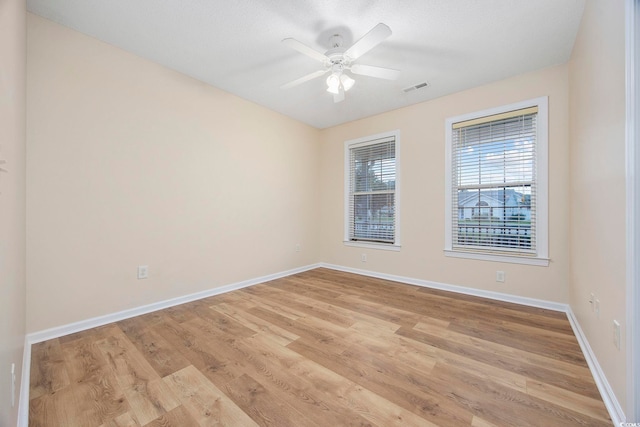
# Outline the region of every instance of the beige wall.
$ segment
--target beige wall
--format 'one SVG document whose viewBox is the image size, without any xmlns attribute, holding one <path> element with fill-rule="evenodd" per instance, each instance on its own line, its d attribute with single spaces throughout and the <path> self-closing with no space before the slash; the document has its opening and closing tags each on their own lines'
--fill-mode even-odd
<svg viewBox="0 0 640 427">
<path fill-rule="evenodd" d="M 625 404 L 625 296 L 625 117 L 624 0 L 591 0 L 586 3 L 583 19 L 570 62 L 571 208 L 571 259 L 570 304 L 619 402 Z M 622 324 L 622 348 L 617 351 L 612 340 L 612 325 L 614 318 Z M 599 319 L 592 310 L 588 300 L 592 291 L 600 301 L 601 313 Z"/>
<path fill-rule="evenodd" d="M 0 426 L 16 426 L 22 361 L 22 356 L 25 333 L 25 294 L 26 290 L 25 273 L 25 78 L 26 56 L 26 29 L 25 24 L 26 6 L 24 0 L 10 0 L 0 2 L 0 159 L 7 160 L 0 167 L 9 171 L 8 173 L 0 172 Z M 16 369 L 16 384 L 15 407 L 11 407 L 10 367 L 13 362 Z"/>
<path fill-rule="evenodd" d="M 624 52 L 623 0 L 589 0 L 571 63 L 526 74 L 362 120 L 319 131 L 33 15 L 28 15 L 28 134 L 27 330 L 32 332 L 322 261 L 337 265 L 571 304 L 620 402 L 624 403 L 625 349 L 616 350 L 611 343 L 611 324 L 614 318 L 624 324 L 625 235 L 624 224 Z M 549 268 L 444 257 L 444 120 L 450 117 L 542 96 L 549 96 Z M 343 246 L 343 141 L 396 129 L 400 131 L 401 156 L 402 250 L 397 252 Z M 600 297 L 602 314 L 597 320 L 587 301 L 590 291 Z M 136 280 L 136 266 L 149 265 L 150 279 Z M 20 301 L 20 291 L 6 295 L 3 281 L 2 301 Z M 506 271 L 506 283 L 495 282 L 495 270 Z M 9 108 L 13 115 L 23 106 L 19 97 Z M 21 334 L 20 323 L 7 336 L 10 341 Z M 10 252 L 19 259 L 19 234 Z M 14 214 L 21 228 L 18 181 L 18 197 Z M 0 174 L 0 189 L 10 181 Z M 19 143 L 21 134 L 15 129 L 12 138 Z M 360 262 L 360 254 L 367 253 L 367 263 Z"/>
<path fill-rule="evenodd" d="M 568 80 L 567 66 L 558 66 L 465 91 L 431 101 L 332 128 L 322 131 L 321 172 L 322 260 L 334 264 L 420 279 L 558 302 L 567 302 L 568 258 Z M 549 160 L 550 164 L 549 191 L 550 267 L 544 267 L 509 264 L 444 257 L 445 173 L 445 118 L 513 103 L 542 96 L 549 96 Z M 401 181 L 401 252 L 394 252 L 350 247 L 343 245 L 344 141 L 395 129 L 400 131 Z M 495 282 L 496 270 L 506 271 L 506 283 Z M 360 262 L 361 253 L 367 253 L 367 263 Z"/>
<path fill-rule="evenodd" d="M 318 185 L 318 131 L 310 127 L 34 15 L 28 15 L 28 165 L 27 200 L 28 332 L 33 332 L 274 273 L 318 262 L 315 198 Z M 150 279 L 136 280 L 137 265 L 149 265 Z M 299 242 L 302 251 L 294 251 Z"/>
</svg>

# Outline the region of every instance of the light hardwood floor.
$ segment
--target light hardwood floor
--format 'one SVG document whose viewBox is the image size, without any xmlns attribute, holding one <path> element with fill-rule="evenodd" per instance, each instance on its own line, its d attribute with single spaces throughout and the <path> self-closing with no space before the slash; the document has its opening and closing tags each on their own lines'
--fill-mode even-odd
<svg viewBox="0 0 640 427">
<path fill-rule="evenodd" d="M 40 343 L 32 347 L 30 399 L 30 426 L 276 426 L 477 426 L 612 426 L 610 420 L 565 314 L 418 287 L 324 269 L 315 270 Z"/>
</svg>

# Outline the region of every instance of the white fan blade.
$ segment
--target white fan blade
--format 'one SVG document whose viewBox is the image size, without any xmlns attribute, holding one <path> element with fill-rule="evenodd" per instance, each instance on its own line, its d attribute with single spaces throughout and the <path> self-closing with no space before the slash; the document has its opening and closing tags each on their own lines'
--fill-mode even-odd
<svg viewBox="0 0 640 427">
<path fill-rule="evenodd" d="M 361 38 L 343 54 L 353 60 L 358 58 L 367 52 L 387 38 L 392 34 L 391 29 L 386 25 L 382 23 L 379 23 L 371 30 Z"/>
<path fill-rule="evenodd" d="M 283 43 L 292 48 L 306 55 L 323 63 L 328 60 L 328 57 L 322 53 L 292 38 L 287 38 L 282 40 L 282 44 Z"/>
<path fill-rule="evenodd" d="M 341 86 L 338 93 L 333 95 L 334 99 L 334 103 L 338 103 L 343 101 L 345 98 L 345 92 Z"/>
<path fill-rule="evenodd" d="M 400 71 L 398 70 L 387 68 L 372 66 L 360 64 L 355 64 L 350 67 L 351 71 L 355 74 L 363 75 L 373 77 L 389 80 L 395 80 L 399 77 Z"/>
<path fill-rule="evenodd" d="M 328 70 L 319 70 L 292 81 L 281 86 L 280 85 L 280 89 L 288 89 L 292 87 L 296 86 L 310 80 L 314 79 L 323 75 L 330 71 L 330 69 L 326 69 Z"/>
</svg>

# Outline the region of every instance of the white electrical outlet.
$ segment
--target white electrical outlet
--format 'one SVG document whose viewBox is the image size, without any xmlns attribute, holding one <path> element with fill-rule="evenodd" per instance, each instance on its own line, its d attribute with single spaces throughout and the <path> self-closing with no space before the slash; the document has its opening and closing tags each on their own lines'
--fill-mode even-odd
<svg viewBox="0 0 640 427">
<path fill-rule="evenodd" d="M 16 384 L 16 382 L 15 363 L 12 363 L 11 366 L 11 408 L 15 407 Z"/>
<path fill-rule="evenodd" d="M 596 298 L 594 302 L 594 310 L 597 318 L 599 319 L 600 317 L 600 300 Z"/>
<path fill-rule="evenodd" d="M 620 325 L 618 321 L 617 320 L 613 320 L 613 341 L 615 346 L 619 351 L 620 349 L 620 342 L 621 338 L 620 331 Z"/>
<path fill-rule="evenodd" d="M 295 247 L 295 252 L 300 252 L 301 250 L 301 246 L 300 244 L 296 244 Z"/>
<path fill-rule="evenodd" d="M 589 302 L 591 306 L 591 310 L 594 311 L 595 311 L 595 306 L 594 301 L 595 303 L 595 297 L 594 293 L 590 293 L 590 295 Z"/>
<path fill-rule="evenodd" d="M 367 262 L 367 256 L 364 252 L 362 255 L 361 253 L 361 262 Z"/>
<path fill-rule="evenodd" d="M 505 272 L 503 271 L 496 271 L 496 281 L 499 282 L 505 282 Z"/>
<path fill-rule="evenodd" d="M 137 274 L 137 278 L 140 279 L 147 279 L 149 274 L 148 266 L 146 265 L 141 265 L 139 266 L 138 267 Z"/>
</svg>

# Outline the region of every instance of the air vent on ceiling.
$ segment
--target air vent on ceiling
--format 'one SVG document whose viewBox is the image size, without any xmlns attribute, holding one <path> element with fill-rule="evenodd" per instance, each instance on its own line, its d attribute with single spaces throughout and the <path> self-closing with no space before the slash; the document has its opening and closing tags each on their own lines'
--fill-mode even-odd
<svg viewBox="0 0 640 427">
<path fill-rule="evenodd" d="M 423 82 L 416 84 L 405 88 L 404 87 L 403 92 L 407 93 L 412 91 L 424 88 L 429 86 L 429 83 L 427 82 Z"/>
</svg>

